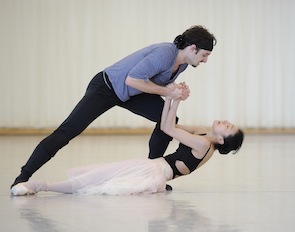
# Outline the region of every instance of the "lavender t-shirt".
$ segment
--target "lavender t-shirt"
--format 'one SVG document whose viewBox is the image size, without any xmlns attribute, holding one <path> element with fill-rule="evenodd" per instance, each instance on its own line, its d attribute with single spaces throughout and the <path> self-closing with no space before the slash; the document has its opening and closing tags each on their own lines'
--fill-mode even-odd
<svg viewBox="0 0 295 232">
<path fill-rule="evenodd" d="M 142 92 L 126 85 L 125 80 L 127 76 L 134 78 L 142 79 L 146 81 L 151 81 L 161 86 L 164 86 L 170 83 L 174 82 L 178 75 L 186 69 L 188 65 L 184 64 L 180 65 L 178 72 L 170 79 L 172 75 L 172 70 L 175 63 L 178 52 L 177 47 L 172 43 L 160 43 L 151 45 L 135 52 L 126 57 L 109 67 L 104 70 L 107 74 L 112 84 L 114 90 L 116 94 L 121 101 L 126 101 L 132 96 L 137 95 L 142 93 Z"/>
</svg>

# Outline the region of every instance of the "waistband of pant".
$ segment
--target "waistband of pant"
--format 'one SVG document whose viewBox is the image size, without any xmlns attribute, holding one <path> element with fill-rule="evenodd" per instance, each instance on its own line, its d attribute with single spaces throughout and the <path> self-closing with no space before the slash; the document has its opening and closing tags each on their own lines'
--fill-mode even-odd
<svg viewBox="0 0 295 232">
<path fill-rule="evenodd" d="M 105 83 L 110 90 L 114 90 L 113 89 L 110 79 L 109 81 L 109 78 L 105 71 L 103 71 L 103 78 Z"/>
</svg>

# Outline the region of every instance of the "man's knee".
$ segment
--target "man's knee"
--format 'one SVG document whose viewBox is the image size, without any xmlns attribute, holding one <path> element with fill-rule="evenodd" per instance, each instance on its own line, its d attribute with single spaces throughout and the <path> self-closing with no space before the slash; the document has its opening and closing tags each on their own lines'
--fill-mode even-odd
<svg viewBox="0 0 295 232">
<path fill-rule="evenodd" d="M 51 156 L 52 158 L 57 152 L 57 151 L 69 143 L 70 139 L 68 138 L 67 137 L 63 131 L 57 130 L 40 142 L 42 145 Z"/>
</svg>

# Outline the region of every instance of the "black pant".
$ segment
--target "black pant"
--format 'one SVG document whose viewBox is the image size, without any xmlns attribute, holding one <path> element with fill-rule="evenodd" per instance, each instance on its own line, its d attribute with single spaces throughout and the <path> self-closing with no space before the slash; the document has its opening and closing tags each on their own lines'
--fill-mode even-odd
<svg viewBox="0 0 295 232">
<path fill-rule="evenodd" d="M 150 150 L 149 154 L 149 158 L 162 157 L 168 145 L 172 138 L 164 133 L 160 129 L 160 122 L 164 101 L 161 96 L 157 95 L 144 93 L 133 97 L 126 102 L 122 102 L 116 95 L 106 84 L 101 71 L 92 79 L 88 86 L 85 94 L 65 121 L 50 135 L 41 141 L 32 154 L 27 163 L 23 166 L 21 175 L 17 178 L 15 183 L 28 180 L 30 176 L 55 155 L 59 149 L 69 143 L 69 141 L 81 133 L 93 121 L 99 116 L 111 108 L 117 105 L 157 123 L 149 142 L 149 146 Z"/>
</svg>

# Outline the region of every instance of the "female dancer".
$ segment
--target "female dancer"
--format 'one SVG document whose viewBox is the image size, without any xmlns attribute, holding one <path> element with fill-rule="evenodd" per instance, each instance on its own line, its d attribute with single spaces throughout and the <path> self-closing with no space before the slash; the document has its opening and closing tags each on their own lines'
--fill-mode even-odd
<svg viewBox="0 0 295 232">
<path fill-rule="evenodd" d="M 11 187 L 21 182 L 28 181 L 33 174 L 46 163 L 53 158 L 60 149 L 65 146 L 75 137 L 85 130 L 91 122 L 110 109 L 116 106 L 124 108 L 151 121 L 156 122 L 156 126 L 149 140 L 149 158 L 153 159 L 163 156 L 172 138 L 164 133 L 160 129 L 160 122 L 162 110 L 164 102 L 161 96 L 169 96 L 175 99 L 181 97 L 184 101 L 189 95 L 189 88 L 183 89 L 172 89 L 166 88 L 166 85 L 175 81 L 181 73 L 185 71 L 188 66 L 196 67 L 202 63 L 206 63 L 216 43 L 215 37 L 204 27 L 197 25 L 188 29 L 180 35 L 176 37 L 173 43 L 159 43 L 148 46 L 133 53 L 124 58 L 100 72 L 92 79 L 87 88 L 86 93 L 65 121 L 51 134 L 42 140 L 37 146 L 26 163 L 21 169 L 21 173 L 16 178 Z"/>
<path fill-rule="evenodd" d="M 175 123 L 177 109 L 181 100 L 180 99 L 174 100 L 166 96 L 161 121 L 161 129 L 168 135 L 174 138 L 180 142 L 178 149 L 172 154 L 162 157 L 154 159 L 138 159 L 108 164 L 100 164 L 87 167 L 77 168 L 70 171 L 70 178 L 62 182 L 49 182 L 31 181 L 20 183 L 12 187 L 11 191 L 13 195 L 25 195 L 34 194 L 41 191 L 47 191 L 63 193 L 96 194 L 118 195 L 162 192 L 165 191 L 166 182 L 173 179 L 184 175 L 188 175 L 208 161 L 212 156 L 216 149 L 222 154 L 227 154 L 231 151 L 237 152 L 240 148 L 243 142 L 244 134 L 237 126 L 226 121 L 214 121 L 211 129 L 205 134 L 203 128 L 183 126 Z"/>
</svg>

